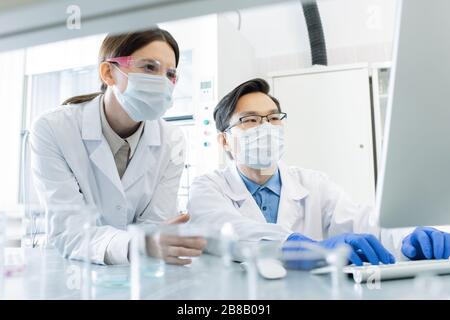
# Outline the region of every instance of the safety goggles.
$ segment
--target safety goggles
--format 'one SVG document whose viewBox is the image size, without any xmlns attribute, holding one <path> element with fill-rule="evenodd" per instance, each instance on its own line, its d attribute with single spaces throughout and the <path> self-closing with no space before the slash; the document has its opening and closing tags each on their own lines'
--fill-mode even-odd
<svg viewBox="0 0 450 320">
<path fill-rule="evenodd" d="M 133 56 L 125 56 L 123 57 L 118 57 L 110 58 L 106 59 L 107 62 L 116 63 L 123 67 L 139 69 L 143 73 L 153 75 L 165 75 L 171 82 L 175 84 L 177 82 L 178 78 L 177 70 L 175 68 L 171 68 L 165 69 L 160 61 L 154 59 L 131 57 Z"/>
</svg>

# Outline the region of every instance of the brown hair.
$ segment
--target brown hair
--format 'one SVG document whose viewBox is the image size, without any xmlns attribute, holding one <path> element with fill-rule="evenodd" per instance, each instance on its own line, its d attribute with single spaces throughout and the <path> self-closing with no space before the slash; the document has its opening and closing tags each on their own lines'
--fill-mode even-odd
<svg viewBox="0 0 450 320">
<path fill-rule="evenodd" d="M 153 28 L 136 32 L 125 33 L 116 35 L 107 35 L 102 44 L 100 49 L 98 58 L 99 64 L 105 61 L 109 58 L 128 56 L 132 54 L 136 51 L 154 41 L 164 41 L 172 48 L 175 54 L 176 62 L 176 66 L 178 66 L 179 58 L 179 48 L 177 42 L 168 31 L 155 27 Z M 107 85 L 103 82 L 100 88 L 100 92 L 72 97 L 64 101 L 62 105 L 83 103 L 89 101 L 102 94 L 106 91 Z"/>
</svg>

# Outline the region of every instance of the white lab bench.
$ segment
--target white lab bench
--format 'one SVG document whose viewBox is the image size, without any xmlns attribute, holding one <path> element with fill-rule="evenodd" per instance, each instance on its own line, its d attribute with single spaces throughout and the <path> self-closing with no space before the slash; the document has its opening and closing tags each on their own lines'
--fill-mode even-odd
<svg viewBox="0 0 450 320">
<path fill-rule="evenodd" d="M 346 277 L 337 289 L 333 289 L 330 276 L 315 276 L 305 271 L 289 270 L 285 278 L 278 280 L 266 280 L 258 276 L 253 298 L 260 299 L 406 299 L 450 299 L 450 276 L 441 276 L 437 278 L 406 279 L 367 284 L 355 284 L 352 279 Z M 226 269 L 219 257 L 204 255 L 195 260 L 190 267 L 167 265 L 164 277 L 158 278 L 143 277 L 141 283 L 140 299 L 202 299 L 206 300 L 217 299 L 249 299 L 248 280 L 246 272 L 236 262 Z M 62 258 L 55 250 L 29 249 L 20 249 L 26 263 L 24 269 L 5 278 L 3 299 L 78 299 L 82 298 L 79 282 L 82 271 L 83 263 Z M 115 287 L 103 284 L 93 283 L 91 287 L 91 299 L 130 299 L 130 283 Z M 91 265 L 91 275 L 128 278 L 130 266 L 107 266 Z"/>
</svg>

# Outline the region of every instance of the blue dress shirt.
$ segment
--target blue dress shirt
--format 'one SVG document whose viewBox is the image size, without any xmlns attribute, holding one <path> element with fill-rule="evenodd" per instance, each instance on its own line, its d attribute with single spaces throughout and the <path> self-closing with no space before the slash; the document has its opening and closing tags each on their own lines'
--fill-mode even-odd
<svg viewBox="0 0 450 320">
<path fill-rule="evenodd" d="M 260 185 L 254 182 L 249 179 L 238 170 L 241 177 L 248 190 L 252 195 L 253 197 L 268 223 L 276 223 L 277 221 L 279 203 L 280 199 L 281 187 L 281 180 L 280 175 L 278 169 L 275 173 L 264 185 Z"/>
</svg>

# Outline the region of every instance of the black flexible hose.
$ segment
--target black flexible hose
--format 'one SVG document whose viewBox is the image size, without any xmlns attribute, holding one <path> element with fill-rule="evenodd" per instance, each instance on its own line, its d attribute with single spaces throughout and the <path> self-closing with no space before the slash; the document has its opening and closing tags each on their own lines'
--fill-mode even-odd
<svg viewBox="0 0 450 320">
<path fill-rule="evenodd" d="M 309 1 L 305 3 L 302 2 L 302 7 L 307 26 L 311 50 L 312 64 L 315 65 L 328 65 L 327 56 L 327 52 L 325 39 L 319 9 L 316 1 Z"/>
</svg>

